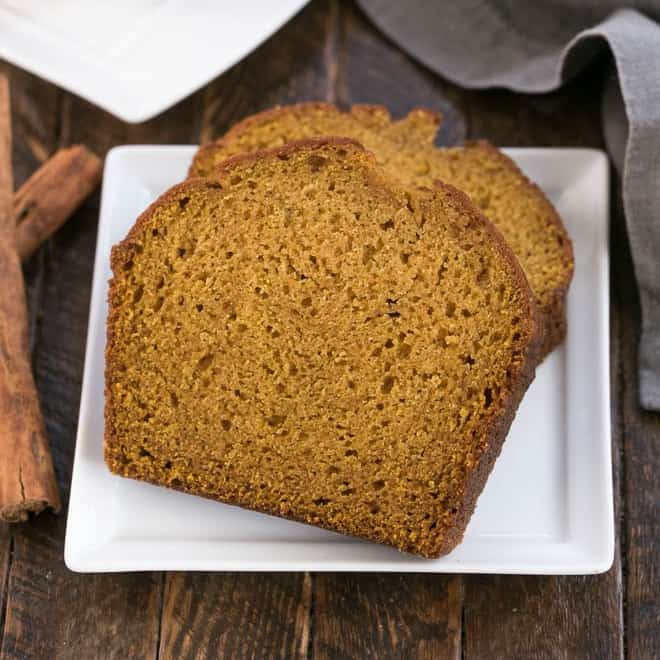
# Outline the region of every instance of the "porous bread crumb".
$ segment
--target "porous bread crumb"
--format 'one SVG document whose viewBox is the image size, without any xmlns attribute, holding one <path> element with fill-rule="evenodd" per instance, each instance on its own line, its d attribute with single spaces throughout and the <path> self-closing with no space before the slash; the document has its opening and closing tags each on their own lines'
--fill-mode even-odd
<svg viewBox="0 0 660 660">
<path fill-rule="evenodd" d="M 415 109 L 404 119 L 394 122 L 385 108 L 378 106 L 355 105 L 348 113 L 341 112 L 332 104 L 308 103 L 278 108 L 252 116 L 238 123 L 221 140 L 200 149 L 189 171 L 194 176 L 209 176 L 221 161 L 236 154 L 281 145 L 293 140 L 325 135 L 339 135 L 356 139 L 372 152 L 387 173 L 408 185 L 431 187 L 437 179 L 452 184 L 469 195 L 472 200 L 498 228 L 520 261 L 535 296 L 545 334 L 541 356 L 546 354 L 563 339 L 565 332 L 565 297 L 573 273 L 573 259 L 571 242 L 556 212 L 543 193 L 524 176 L 511 159 L 486 142 L 475 142 L 459 148 L 436 148 L 433 144 L 440 116 L 424 109 Z"/>
<path fill-rule="evenodd" d="M 537 336 L 532 295 L 510 250 L 462 194 L 447 186 L 433 194 L 409 193 L 383 176 L 368 153 L 349 140 L 311 141 L 227 163 L 214 181 L 195 180 L 176 186 L 148 209 L 112 255 L 106 370 L 106 460 L 112 472 L 376 541 L 430 558 L 450 551 L 459 541 L 533 371 Z"/>
</svg>

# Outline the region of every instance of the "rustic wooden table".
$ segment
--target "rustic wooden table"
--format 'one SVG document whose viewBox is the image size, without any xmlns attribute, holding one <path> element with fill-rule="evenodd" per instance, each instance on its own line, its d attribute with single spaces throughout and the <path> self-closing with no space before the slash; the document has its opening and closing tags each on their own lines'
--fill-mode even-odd
<svg viewBox="0 0 660 660">
<path fill-rule="evenodd" d="M 639 308 L 621 210 L 620 189 L 612 190 L 611 358 L 614 471 L 617 546 L 613 569 L 600 576 L 560 577 L 333 574 L 239 574 L 165 573 L 110 575 L 79 575 L 69 572 L 62 561 L 66 511 L 57 516 L 45 514 L 26 524 L 0 527 L 0 593 L 3 658 L 228 658 L 235 657 L 616 658 L 625 655 L 636 660 L 660 655 L 658 600 L 658 529 L 660 415 L 644 413 L 637 407 L 636 344 L 639 328 Z M 13 92 L 14 158 L 17 186 L 58 147 L 81 141 L 101 155 L 119 143 L 195 143 L 213 138 L 242 116 L 279 103 L 321 98 L 344 106 L 357 102 L 381 102 L 399 116 L 415 105 L 427 105 L 446 116 L 438 141 L 445 144 L 480 136 L 501 145 L 602 147 L 599 112 L 599 90 L 606 62 L 599 62 L 562 92 L 539 96 L 523 96 L 501 91 L 466 92 L 420 68 L 371 27 L 356 8 L 340 0 L 317 0 L 247 59 L 157 119 L 141 125 L 127 125 L 82 100 L 11 66 L 0 65 L 10 78 Z M 33 363 L 62 494 L 68 497 L 77 421 L 99 201 L 98 193 L 25 267 L 29 293 Z"/>
</svg>

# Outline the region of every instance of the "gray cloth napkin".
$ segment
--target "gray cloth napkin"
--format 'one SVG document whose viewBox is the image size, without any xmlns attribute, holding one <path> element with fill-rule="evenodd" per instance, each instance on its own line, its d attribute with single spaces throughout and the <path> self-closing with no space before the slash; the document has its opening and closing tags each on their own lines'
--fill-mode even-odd
<svg viewBox="0 0 660 660">
<path fill-rule="evenodd" d="M 608 47 L 613 55 L 618 76 L 612 76 L 603 93 L 604 134 L 615 165 L 622 171 L 624 209 L 642 306 L 642 330 L 639 352 L 640 405 L 646 409 L 660 411 L 660 26 L 653 19 L 660 20 L 660 0 L 624 3 L 613 0 L 547 0 L 543 2 L 525 2 L 521 0 L 463 0 L 459 2 L 445 2 L 438 0 L 357 0 L 364 11 L 385 34 L 422 63 L 451 81 L 467 88 L 503 87 L 522 92 L 545 92 L 555 89 L 581 70 Z"/>
</svg>

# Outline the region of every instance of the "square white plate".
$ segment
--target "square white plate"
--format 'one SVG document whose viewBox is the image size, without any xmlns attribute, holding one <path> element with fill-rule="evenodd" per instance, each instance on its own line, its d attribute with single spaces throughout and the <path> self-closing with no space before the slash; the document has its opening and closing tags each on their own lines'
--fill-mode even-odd
<svg viewBox="0 0 660 660">
<path fill-rule="evenodd" d="M 512 149 L 506 150 L 553 200 L 574 242 L 576 268 L 568 300 L 568 337 L 541 366 L 526 395 L 461 545 L 449 555 L 434 561 L 421 559 L 375 544 L 111 475 L 103 461 L 103 390 L 107 284 L 110 246 L 122 239 L 139 213 L 166 188 L 184 177 L 195 148 L 187 146 L 131 146 L 112 149 L 106 160 L 79 422 L 65 549 L 66 566 L 77 571 L 182 570 L 467 572 L 498 573 L 580 574 L 606 571 L 613 561 L 614 544 L 609 389 L 608 162 L 602 152 L 583 149 Z"/>
<path fill-rule="evenodd" d="M 0 0 L 0 57 L 58 85 L 96 104 L 127 122 L 135 123 L 147 120 L 178 102 L 239 61 L 278 29 L 306 4 L 307 0 L 198 0 L 114 0 L 110 2 L 90 2 L 86 0 L 60 0 L 53 2 L 38 0 Z"/>
</svg>

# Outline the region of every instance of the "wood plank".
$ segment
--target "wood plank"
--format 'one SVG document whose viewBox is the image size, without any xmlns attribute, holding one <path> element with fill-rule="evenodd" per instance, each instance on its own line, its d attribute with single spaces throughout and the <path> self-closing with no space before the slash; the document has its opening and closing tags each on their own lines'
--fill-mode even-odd
<svg viewBox="0 0 660 660">
<path fill-rule="evenodd" d="M 623 647 L 621 611 L 620 574 L 616 568 L 601 576 L 482 576 L 467 578 L 464 611 L 464 636 L 465 658 L 573 658 L 594 659 L 623 657 Z"/>
<path fill-rule="evenodd" d="M 7 615 L 2 651 L 2 658 L 154 658 L 157 639 L 157 624 L 160 607 L 160 580 L 158 575 L 123 575 L 119 576 L 73 575 L 63 570 L 61 549 L 48 538 L 59 533 L 52 524 L 41 529 L 42 534 L 32 533 L 29 546 L 35 556 L 25 556 L 24 549 L 19 548 L 12 567 Z"/>
<path fill-rule="evenodd" d="M 559 91 L 549 93 L 524 95 L 500 89 L 494 90 L 466 90 L 462 91 L 468 126 L 468 138 L 473 139 L 486 139 L 500 146 L 528 146 L 533 147 L 556 146 L 586 146 L 603 148 L 600 111 L 602 80 L 606 70 L 602 61 L 587 70 Z"/>
<path fill-rule="evenodd" d="M 161 574 L 111 575 L 77 575 L 68 571 L 62 562 L 66 514 L 64 510 L 60 516 L 42 516 L 13 530 L 14 539 L 13 558 L 9 573 L 7 611 L 2 650 L 2 658 L 37 657 L 78 658 L 83 657 L 156 658 L 163 584 Z M 67 504 L 76 432 L 98 214 L 99 195 L 98 191 L 51 240 L 41 255 L 43 277 L 38 302 L 34 366 L 63 500 Z M 38 116 L 60 106 L 60 119 L 43 147 L 49 151 L 72 142 L 84 142 L 100 155 L 119 142 L 195 142 L 199 126 L 199 95 L 190 98 L 155 120 L 138 126 L 128 126 L 82 100 L 60 92 L 60 103 L 41 103 L 36 97 L 26 100 L 26 116 Z"/>
<path fill-rule="evenodd" d="M 625 583 L 626 605 L 625 630 L 628 657 L 642 660 L 657 658 L 660 647 L 660 605 L 659 601 L 660 567 L 660 524 L 658 518 L 660 460 L 657 449 L 660 443 L 660 415 L 640 410 L 638 406 L 637 371 L 637 359 L 636 348 L 639 335 L 639 326 L 630 315 L 624 325 L 623 341 L 625 353 L 623 376 L 625 384 L 624 395 L 624 470 L 626 579 Z"/>
<path fill-rule="evenodd" d="M 660 524 L 658 517 L 660 458 L 657 449 L 660 444 L 660 414 L 643 411 L 638 404 L 637 344 L 640 332 L 640 309 L 621 206 L 621 199 L 619 193 L 612 241 L 614 265 L 614 303 L 618 307 L 622 328 L 620 340 L 622 358 L 619 376 L 621 382 L 624 518 L 622 546 L 625 557 L 625 628 L 627 657 L 637 660 L 657 658 L 660 647 L 660 604 L 658 585 L 660 581 Z"/>
<path fill-rule="evenodd" d="M 164 658 L 305 656 L 309 642 L 309 602 L 311 598 L 312 579 L 308 574 L 244 575 L 224 574 L 166 575 L 160 653 Z M 255 52 L 209 85 L 203 93 L 200 141 L 206 141 L 218 135 L 244 116 L 276 104 L 307 100 L 331 99 L 333 92 L 338 3 L 334 1 L 313 2 Z"/>
<path fill-rule="evenodd" d="M 278 658 L 306 657 L 307 650 L 310 594 L 311 586 L 309 576 L 282 574 L 223 574 L 177 573 L 168 575 L 164 598 L 163 621 L 159 658 L 166 660 L 176 660 L 186 658 Z"/>
<path fill-rule="evenodd" d="M 59 125 L 58 148 L 77 143 L 84 144 L 100 157 L 104 157 L 109 149 L 115 146 L 126 144 L 196 144 L 201 120 L 202 90 L 181 101 L 167 111 L 148 121 L 138 124 L 128 124 L 88 102 L 80 98 L 67 93 L 63 94 L 61 105 L 61 120 Z"/>
<path fill-rule="evenodd" d="M 22 70 L 7 64 L 1 64 L 2 69 L 9 78 L 11 85 L 13 134 L 14 135 L 13 156 L 14 183 L 16 190 L 36 168 L 47 159 L 52 151 L 59 121 L 58 116 L 60 97 L 57 88 Z"/>
<path fill-rule="evenodd" d="M 453 577 L 419 574 L 320 574 L 315 577 L 314 603 L 312 624 L 313 658 L 388 658 L 392 657 L 435 658 L 461 658 L 461 621 L 462 581 L 460 576 Z"/>
</svg>

